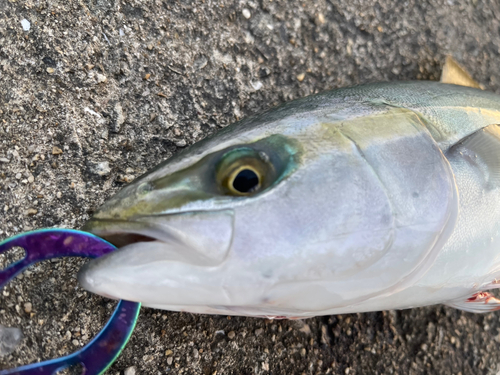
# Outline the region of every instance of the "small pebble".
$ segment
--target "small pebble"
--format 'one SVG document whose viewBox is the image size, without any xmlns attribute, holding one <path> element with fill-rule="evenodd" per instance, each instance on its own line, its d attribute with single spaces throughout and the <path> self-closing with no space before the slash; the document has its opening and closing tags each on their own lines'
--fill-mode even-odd
<svg viewBox="0 0 500 375">
<path fill-rule="evenodd" d="M 54 155 L 58 155 L 63 153 L 62 149 L 56 146 L 53 146 L 52 153 Z"/>
<path fill-rule="evenodd" d="M 109 135 L 109 131 L 108 128 L 104 128 L 102 132 L 101 133 L 100 137 L 103 139 L 107 140 Z"/>
<path fill-rule="evenodd" d="M 118 175 L 117 178 L 118 181 L 128 183 L 132 182 L 135 178 L 135 176 L 133 175 L 128 174 L 126 175 Z"/>
<path fill-rule="evenodd" d="M 75 339 L 73 341 L 72 339 L 72 344 L 75 346 L 79 346 L 79 341 Z"/>
<path fill-rule="evenodd" d="M 45 70 L 50 74 L 53 74 L 55 71 L 55 69 L 51 67 L 49 67 Z"/>
<path fill-rule="evenodd" d="M 89 169 L 93 173 L 98 175 L 102 177 L 109 175 L 111 171 L 111 169 L 108 161 L 103 161 L 91 165 Z"/>
<path fill-rule="evenodd" d="M 101 115 L 98 113 L 87 107 L 84 107 L 84 112 L 86 112 L 90 114 L 99 118 L 101 118 Z"/>
<path fill-rule="evenodd" d="M 126 369 L 125 368 L 124 375 L 134 375 L 136 374 L 136 370 L 135 366 L 131 366 Z"/>
<path fill-rule="evenodd" d="M 250 19 L 251 15 L 250 11 L 246 8 L 245 7 L 242 11 L 242 15 L 247 19 Z"/>
<path fill-rule="evenodd" d="M 56 196 L 59 200 L 62 196 L 62 193 L 61 192 L 57 192 L 56 195 Z"/>
<path fill-rule="evenodd" d="M 234 331 L 230 331 L 227 336 L 228 336 L 229 339 L 234 339 L 235 335 L 236 335 Z"/>
<path fill-rule="evenodd" d="M 177 141 L 176 140 L 175 145 L 178 147 L 185 147 L 187 145 L 186 140 L 182 139 Z"/>
<path fill-rule="evenodd" d="M 173 351 L 169 349 L 167 351 L 166 349 L 165 356 L 171 356 L 173 353 Z"/>
<path fill-rule="evenodd" d="M 21 173 L 17 173 L 15 177 L 17 178 L 15 179 L 19 179 L 17 180 L 21 179 L 22 175 Z"/>
<path fill-rule="evenodd" d="M 32 303 L 28 302 L 27 301 L 24 305 L 24 309 L 27 314 L 28 312 L 28 314 L 32 312 Z"/>
<path fill-rule="evenodd" d="M 27 214 L 30 216 L 36 215 L 38 212 L 38 210 L 33 208 L 29 208 L 27 211 Z"/>
<path fill-rule="evenodd" d="M 31 26 L 30 22 L 26 19 L 22 19 L 24 20 L 21 20 L 21 24 L 24 31 L 29 31 Z"/>
<path fill-rule="evenodd" d="M 171 365 L 173 361 L 173 357 L 171 356 L 167 358 L 167 364 L 170 365 Z"/>
<path fill-rule="evenodd" d="M 311 330 L 308 324 L 304 324 L 304 326 L 298 330 L 304 333 L 309 335 L 310 333 L 311 335 Z"/>
<path fill-rule="evenodd" d="M 150 78 L 151 74 L 149 73 L 147 73 L 144 77 L 145 80 L 148 80 Z"/>
<path fill-rule="evenodd" d="M 208 59 L 205 56 L 201 56 L 201 57 L 195 60 L 193 66 L 194 69 L 196 70 L 200 70 L 206 67 L 208 63 Z"/>
<path fill-rule="evenodd" d="M 31 183 L 35 182 L 34 181 L 34 176 L 32 175 L 31 174 L 28 178 L 28 182 Z"/>
<path fill-rule="evenodd" d="M 257 336 L 261 335 L 264 331 L 264 329 L 262 328 L 257 329 L 255 331 L 255 335 Z"/>
<path fill-rule="evenodd" d="M 325 22 L 325 18 L 323 14 L 321 13 L 319 13 L 316 18 L 317 22 L 316 22 L 318 25 L 326 23 Z"/>
<path fill-rule="evenodd" d="M 302 82 L 303 81 L 305 77 L 305 73 L 301 73 L 296 76 L 298 77 L 296 77 L 299 82 Z"/>
<path fill-rule="evenodd" d="M 251 84 L 254 89 L 255 90 L 257 91 L 261 89 L 263 85 L 261 81 L 259 81 L 253 82 L 252 80 Z"/>
<path fill-rule="evenodd" d="M 97 82 L 100 83 L 105 83 L 107 81 L 107 77 L 101 74 L 97 74 L 96 76 L 97 78 Z"/>
<path fill-rule="evenodd" d="M 20 343 L 22 339 L 22 333 L 20 329 L 16 328 L 10 328 L 0 325 L 0 356 L 6 355 L 12 353 Z"/>
</svg>

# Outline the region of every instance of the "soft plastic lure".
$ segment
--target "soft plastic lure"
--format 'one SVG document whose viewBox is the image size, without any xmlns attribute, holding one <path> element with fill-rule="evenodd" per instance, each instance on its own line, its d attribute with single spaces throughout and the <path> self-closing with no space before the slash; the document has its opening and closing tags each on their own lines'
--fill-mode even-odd
<svg viewBox="0 0 500 375">
<path fill-rule="evenodd" d="M 108 323 L 98 335 L 86 346 L 74 353 L 60 358 L 33 364 L 9 370 L 0 371 L 0 375 L 53 375 L 60 371 L 73 366 L 82 366 L 83 373 L 87 375 L 95 375 L 104 373 L 109 366 L 115 361 L 129 339 L 137 321 L 140 308 L 140 303 L 120 301 Z M 4 253 L 14 247 L 22 247 L 25 251 L 25 258 L 0 271 L 0 288 L 4 287 L 9 281 L 29 266 L 44 260 L 61 257 L 83 257 L 96 258 L 109 253 L 116 249 L 113 245 L 102 239 L 86 232 L 66 229 L 43 229 L 17 235 L 0 243 L 0 254 Z"/>
</svg>

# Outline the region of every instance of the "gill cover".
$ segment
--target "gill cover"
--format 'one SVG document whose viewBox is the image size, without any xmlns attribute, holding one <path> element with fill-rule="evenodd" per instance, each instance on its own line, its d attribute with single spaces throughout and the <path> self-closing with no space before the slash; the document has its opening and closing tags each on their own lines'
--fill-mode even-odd
<svg viewBox="0 0 500 375">
<path fill-rule="evenodd" d="M 323 253 L 329 254 L 314 268 L 316 272 L 298 274 L 301 267 L 295 268 L 295 275 L 287 278 L 287 282 L 277 284 L 268 293 L 269 299 L 277 304 L 303 310 L 318 311 L 355 305 L 374 297 L 393 294 L 415 284 L 429 269 L 453 231 L 458 217 L 458 197 L 453 172 L 447 160 L 418 115 L 406 109 L 392 108 L 382 113 L 342 122 L 342 126 L 335 130 L 352 145 L 352 155 L 364 161 L 369 170 L 370 184 L 354 175 L 347 179 L 355 183 L 346 189 L 355 194 L 357 186 L 365 190 L 364 211 L 359 211 L 354 200 L 343 205 L 333 198 L 342 214 L 349 213 L 338 224 L 359 220 L 358 230 L 349 230 L 342 236 L 332 236 L 308 245 L 308 253 L 312 256 Z M 322 206 L 316 205 L 317 209 L 339 216 L 334 207 L 326 200 Z M 335 274 L 331 270 L 342 269 L 339 265 L 346 265 L 343 272 Z M 374 189 L 380 189 L 381 194 L 373 195 Z M 320 227 L 317 233 L 324 233 Z"/>
</svg>

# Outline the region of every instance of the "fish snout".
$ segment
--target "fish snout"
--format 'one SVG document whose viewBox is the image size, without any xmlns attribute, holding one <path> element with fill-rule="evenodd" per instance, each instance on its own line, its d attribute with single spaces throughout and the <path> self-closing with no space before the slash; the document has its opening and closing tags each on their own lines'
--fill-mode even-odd
<svg viewBox="0 0 500 375">
<path fill-rule="evenodd" d="M 222 265 L 230 253 L 234 229 L 234 215 L 232 210 L 189 212 L 177 214 L 141 217 L 131 221 L 124 221 L 93 219 L 86 224 L 84 229 L 120 247 L 115 251 L 100 258 L 92 260 L 80 270 L 78 277 L 81 286 L 91 292 L 117 299 L 141 300 L 136 293 L 130 295 L 126 290 L 144 290 L 154 285 L 163 285 L 169 281 L 175 284 L 181 283 L 182 279 L 195 280 L 197 270 L 214 268 Z"/>
</svg>

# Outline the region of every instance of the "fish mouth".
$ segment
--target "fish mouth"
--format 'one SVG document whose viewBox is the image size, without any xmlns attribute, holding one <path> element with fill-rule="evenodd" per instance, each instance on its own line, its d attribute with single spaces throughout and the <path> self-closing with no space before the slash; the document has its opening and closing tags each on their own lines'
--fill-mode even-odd
<svg viewBox="0 0 500 375">
<path fill-rule="evenodd" d="M 143 242 L 161 241 L 161 236 L 155 236 L 151 231 L 152 228 L 148 228 L 144 223 L 125 220 L 107 219 L 92 219 L 83 226 L 82 230 L 89 232 L 107 241 L 119 249 L 132 244 Z"/>
<path fill-rule="evenodd" d="M 88 221 L 82 229 L 98 236 L 118 247 L 118 249 L 102 257 L 92 260 L 83 266 L 78 275 L 79 284 L 86 290 L 108 297 L 137 300 L 134 296 L 118 292 L 120 284 L 141 284 L 147 278 L 151 284 L 166 282 L 171 270 L 180 268 L 185 270 L 184 275 L 191 269 L 211 269 L 222 265 L 229 255 L 233 237 L 234 219 L 232 210 L 221 210 L 138 217 L 131 220 L 96 218 Z M 143 279 L 134 279 L 139 273 Z"/>
<path fill-rule="evenodd" d="M 116 247 L 121 248 L 128 245 L 140 242 L 146 242 L 155 241 L 155 238 L 149 236 L 131 233 L 121 233 L 117 232 L 99 236 Z"/>
<path fill-rule="evenodd" d="M 92 219 L 86 223 L 82 229 L 102 238 L 120 249 L 135 244 L 151 242 L 162 242 L 166 247 L 175 247 L 182 248 L 184 253 L 188 252 L 193 254 L 197 254 L 205 264 L 221 263 L 226 257 L 232 242 L 234 227 L 234 212 L 230 209 L 211 211 L 193 211 L 173 214 L 141 216 L 128 220 L 97 218 Z"/>
</svg>

